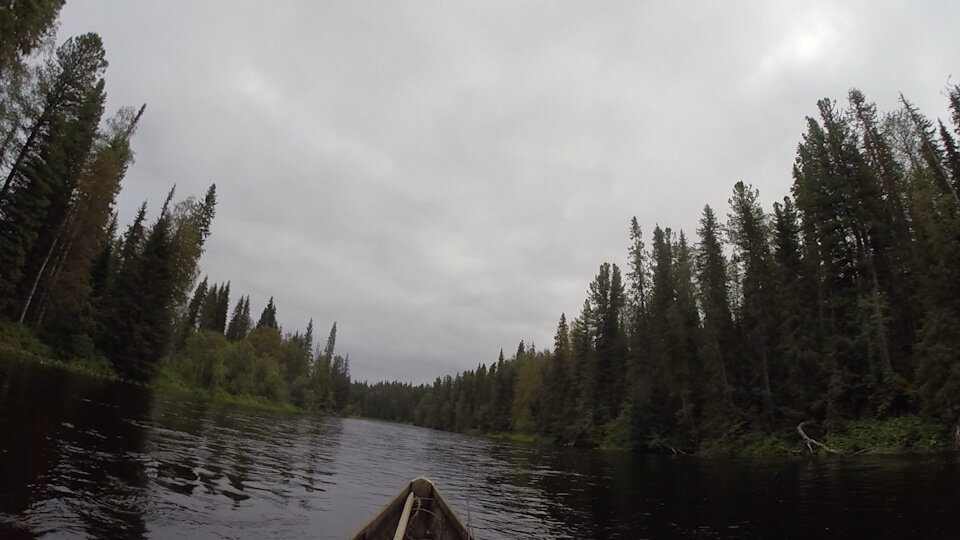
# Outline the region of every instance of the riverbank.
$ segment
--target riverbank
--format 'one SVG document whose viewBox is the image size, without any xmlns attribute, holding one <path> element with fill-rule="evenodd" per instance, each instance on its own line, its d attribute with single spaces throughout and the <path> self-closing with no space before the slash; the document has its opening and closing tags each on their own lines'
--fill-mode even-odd
<svg viewBox="0 0 960 540">
<path fill-rule="evenodd" d="M 756 458 L 778 456 L 805 456 L 814 455 L 853 456 L 871 454 L 937 453 L 953 450 L 955 445 L 950 425 L 939 420 L 912 415 L 907 415 L 894 418 L 878 420 L 851 420 L 843 422 L 832 431 L 826 432 L 817 423 L 805 422 L 804 432 L 815 442 L 807 443 L 798 431 L 797 426 L 784 425 L 776 428 L 770 433 L 746 431 L 717 439 L 702 442 L 695 454 L 707 457 L 737 457 Z"/>
<path fill-rule="evenodd" d="M 288 402 L 270 400 L 265 397 L 242 394 L 238 395 L 232 394 L 220 388 L 213 390 L 191 386 L 178 377 L 170 370 L 166 370 L 161 367 L 160 372 L 149 387 L 165 393 L 174 394 L 197 399 L 246 407 L 275 412 L 298 414 L 310 414 L 311 411 L 298 407 Z"/>
<path fill-rule="evenodd" d="M 173 370 L 167 368 L 167 363 L 161 361 L 157 375 L 149 384 L 126 380 L 118 375 L 109 361 L 101 356 L 94 356 L 72 359 L 68 361 L 58 358 L 53 348 L 46 344 L 30 329 L 19 324 L 2 321 L 0 325 L 0 351 L 5 357 L 18 361 L 29 361 L 75 373 L 106 380 L 117 381 L 162 392 L 215 402 L 254 408 L 268 411 L 298 414 L 307 414 L 311 411 L 296 406 L 288 402 L 271 400 L 261 396 L 231 394 L 222 389 L 213 390 L 191 386 L 176 375 Z"/>
<path fill-rule="evenodd" d="M 754 458 L 823 456 L 846 457 L 865 455 L 919 454 L 948 452 L 955 449 L 956 442 L 950 425 L 937 420 L 913 415 L 899 417 L 880 420 L 853 420 L 842 423 L 833 431 L 825 432 L 814 422 L 805 422 L 805 433 L 824 446 L 811 443 L 809 447 L 795 426 L 783 425 L 768 433 L 748 430 L 733 430 L 721 438 L 704 440 L 695 448 L 680 448 L 664 443 L 659 446 L 645 449 L 647 454 L 688 455 L 706 458 L 720 458 L 725 457 Z M 464 434 L 473 436 L 532 445 L 553 446 L 557 443 L 552 438 L 536 434 L 509 432 L 486 433 L 468 429 Z M 631 452 L 636 450 L 609 442 L 591 448 L 610 451 Z"/>
</svg>

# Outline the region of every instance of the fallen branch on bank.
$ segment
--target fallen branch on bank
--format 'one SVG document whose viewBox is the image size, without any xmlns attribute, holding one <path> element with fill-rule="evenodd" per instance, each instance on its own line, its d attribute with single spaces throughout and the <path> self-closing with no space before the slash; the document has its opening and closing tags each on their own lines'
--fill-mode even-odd
<svg viewBox="0 0 960 540">
<path fill-rule="evenodd" d="M 844 452 L 834 449 L 808 436 L 803 429 L 803 426 L 811 422 L 809 421 L 805 421 L 798 424 L 797 428 L 796 428 L 811 453 L 813 452 L 813 445 L 819 446 L 828 452 L 841 456 L 845 456 Z"/>
<path fill-rule="evenodd" d="M 689 453 L 677 448 L 665 442 L 661 441 L 655 445 L 664 448 L 665 448 L 671 451 L 674 456 L 679 455 L 690 455 Z"/>
</svg>

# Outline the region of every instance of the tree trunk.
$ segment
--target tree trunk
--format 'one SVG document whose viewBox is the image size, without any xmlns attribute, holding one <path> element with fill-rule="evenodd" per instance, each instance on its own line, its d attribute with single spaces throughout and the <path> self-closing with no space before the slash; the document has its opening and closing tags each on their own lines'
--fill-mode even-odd
<svg viewBox="0 0 960 540">
<path fill-rule="evenodd" d="M 871 246 L 867 245 L 866 234 L 857 230 L 855 235 L 860 253 L 866 265 L 870 280 L 870 290 L 873 314 L 875 320 L 876 332 L 882 369 L 885 376 L 889 377 L 893 372 L 884 322 L 881 303 L 881 294 L 876 267 Z"/>
<path fill-rule="evenodd" d="M 0 163 L 4 163 L 5 158 L 8 148 L 11 144 L 16 138 L 16 134 L 20 129 L 20 125 L 18 121 L 10 130 L 4 139 L 2 146 L 0 146 Z"/>
<path fill-rule="evenodd" d="M 11 166 L 3 185 L 0 189 L 0 200 L 2 200 L 9 189 L 13 179 L 17 172 L 21 167 L 27 155 L 32 148 L 42 128 L 46 123 L 46 110 L 44 112 L 31 129 L 30 133 L 20 150 L 16 160 Z"/>
<path fill-rule="evenodd" d="M 48 263 L 59 243 L 63 228 L 61 227 L 48 250 L 40 267 L 37 272 L 27 297 L 24 302 L 19 319 L 19 323 L 23 324 L 28 311 L 40 281 L 44 273 Z"/>
<path fill-rule="evenodd" d="M 716 353 L 720 369 L 723 388 L 724 399 L 729 405 L 730 399 L 731 388 L 727 374 L 724 358 L 715 333 L 711 331 L 711 341 Z"/>
<path fill-rule="evenodd" d="M 44 317 L 46 313 L 51 292 L 55 290 L 63 267 L 73 243 L 73 234 L 63 244 L 63 246 L 50 274 L 49 284 L 45 289 L 37 305 L 37 314 L 35 323 L 38 327 L 42 326 Z"/>
<path fill-rule="evenodd" d="M 832 448 L 808 436 L 803 430 L 803 426 L 811 422 L 809 421 L 805 421 L 797 425 L 796 429 L 812 454 L 813 450 L 813 445 L 819 446 L 828 452 L 841 456 L 845 455 L 843 452 Z"/>
</svg>

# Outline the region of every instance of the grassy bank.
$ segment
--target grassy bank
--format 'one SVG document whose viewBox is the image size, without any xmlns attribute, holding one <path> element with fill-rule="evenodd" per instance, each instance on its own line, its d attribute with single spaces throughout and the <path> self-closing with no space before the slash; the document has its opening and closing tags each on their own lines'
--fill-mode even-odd
<svg viewBox="0 0 960 540">
<path fill-rule="evenodd" d="M 101 356 L 94 356 L 67 360 L 63 359 L 32 330 L 22 325 L 0 319 L 0 350 L 10 358 L 33 361 L 46 365 L 51 365 L 68 371 L 110 380 L 121 380 L 107 359 Z"/>
<path fill-rule="evenodd" d="M 239 395 L 232 394 L 222 389 L 209 389 L 192 386 L 185 382 L 172 371 L 161 368 L 157 376 L 151 384 L 152 388 L 162 392 L 215 402 L 254 408 L 267 411 L 302 414 L 306 414 L 310 411 L 297 407 L 285 401 L 274 401 L 261 396 L 247 395 L 243 394 Z"/>
<path fill-rule="evenodd" d="M 126 381 L 117 374 L 109 360 L 101 356 L 63 359 L 32 330 L 22 325 L 0 320 L 0 350 L 6 357 L 19 361 L 29 361 L 58 368 L 74 373 L 143 386 L 139 383 Z M 170 370 L 164 369 L 162 362 L 157 377 L 150 383 L 149 387 L 162 392 L 176 394 L 193 398 L 271 411 L 302 414 L 309 412 L 284 401 L 273 401 L 261 396 L 241 395 L 231 394 L 221 389 L 212 390 L 190 386 L 180 379 Z"/>
<path fill-rule="evenodd" d="M 954 444 L 949 425 L 938 420 L 911 415 L 881 420 L 853 420 L 845 422 L 832 431 L 824 432 L 821 426 L 812 423 L 805 426 L 805 431 L 810 437 L 845 456 L 869 454 L 885 454 L 939 452 L 953 450 Z M 795 426 L 784 426 L 771 433 L 746 432 L 728 436 L 718 440 L 703 441 L 697 455 L 710 456 L 761 457 L 776 456 L 837 455 L 812 443 L 812 451 L 803 440 Z"/>
<path fill-rule="evenodd" d="M 878 454 L 928 453 L 950 451 L 955 445 L 951 426 L 938 420 L 911 415 L 881 420 L 858 420 L 845 422 L 832 431 L 825 432 L 815 423 L 805 424 L 805 431 L 810 437 L 839 453 L 834 453 L 812 443 L 812 452 L 794 426 L 782 426 L 771 432 L 734 430 L 720 438 L 701 441 L 696 450 L 679 448 L 666 443 L 650 447 L 648 451 L 655 453 L 696 455 L 702 457 L 740 457 L 745 458 L 825 456 L 850 456 Z M 550 438 L 534 434 L 520 433 L 491 433 L 468 432 L 468 434 L 524 443 L 549 445 L 555 442 Z M 598 449 L 628 451 L 625 447 L 608 438 Z"/>
<path fill-rule="evenodd" d="M 550 445 L 554 445 L 554 440 L 551 438 L 535 434 L 508 432 L 504 433 L 469 433 L 467 434 L 487 437 L 492 439 L 513 441 L 527 444 Z"/>
</svg>

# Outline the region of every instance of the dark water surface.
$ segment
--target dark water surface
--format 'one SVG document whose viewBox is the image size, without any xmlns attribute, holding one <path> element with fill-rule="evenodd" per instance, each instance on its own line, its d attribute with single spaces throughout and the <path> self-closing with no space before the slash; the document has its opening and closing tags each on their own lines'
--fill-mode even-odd
<svg viewBox="0 0 960 540">
<path fill-rule="evenodd" d="M 895 456 L 767 461 L 707 460 L 529 446 L 372 421 L 277 414 L 158 395 L 125 384 L 109 383 L 32 364 L 0 360 L 0 538 L 297 538 L 346 538 L 411 478 L 421 475 L 431 478 L 479 538 L 846 537 L 910 537 L 955 538 L 960 534 L 960 460 L 954 455 Z"/>
</svg>

